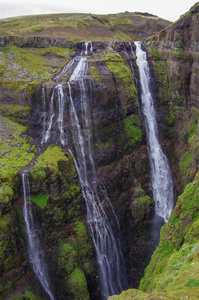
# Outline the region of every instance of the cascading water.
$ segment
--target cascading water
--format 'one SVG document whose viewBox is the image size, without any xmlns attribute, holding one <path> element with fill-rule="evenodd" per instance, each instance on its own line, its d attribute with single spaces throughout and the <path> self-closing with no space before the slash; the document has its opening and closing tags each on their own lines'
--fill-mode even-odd
<svg viewBox="0 0 199 300">
<path fill-rule="evenodd" d="M 68 84 L 69 88 L 70 108 L 70 117 L 72 136 L 75 148 L 75 156 L 72 152 L 82 188 L 82 192 L 87 205 L 87 221 L 89 225 L 93 241 L 95 246 L 101 281 L 102 289 L 102 295 L 103 299 L 107 299 L 108 296 L 122 291 L 126 286 L 126 282 L 124 266 L 122 263 L 122 256 L 121 247 L 119 241 L 115 238 L 107 216 L 102 205 L 109 207 L 112 217 L 116 224 L 118 231 L 119 229 L 119 223 L 104 187 L 97 181 L 94 162 L 91 151 L 91 121 L 89 117 L 90 114 L 88 104 L 88 98 L 86 94 L 84 82 L 84 77 L 88 71 L 88 60 L 84 56 L 70 78 Z M 81 94 L 80 100 L 81 104 L 82 122 L 81 127 L 73 101 L 70 82 L 73 80 L 78 80 Z"/>
<path fill-rule="evenodd" d="M 49 122 L 47 129 L 45 128 L 43 128 L 42 140 L 42 144 L 47 142 L 48 141 L 50 137 L 50 133 L 52 128 L 53 122 L 53 120 L 55 116 L 54 102 L 55 94 L 57 94 L 58 104 L 59 108 L 59 112 L 58 117 L 56 121 L 60 134 L 60 141 L 62 145 L 65 145 L 66 143 L 66 139 L 65 134 L 63 128 L 64 107 L 64 105 L 65 98 L 64 97 L 63 88 L 62 84 L 57 84 L 53 89 L 50 101 L 50 105 Z M 46 116 L 45 118 L 45 127 L 46 125 Z"/>
<path fill-rule="evenodd" d="M 39 280 L 43 288 L 50 298 L 51 300 L 55 299 L 52 293 L 49 282 L 47 269 L 46 269 L 39 239 L 37 236 L 32 213 L 30 197 L 30 190 L 28 176 L 26 171 L 23 171 L 22 176 L 23 191 L 24 199 L 24 203 L 23 212 L 26 228 L 27 239 L 28 247 L 28 253 L 30 262 L 32 265 L 34 272 Z"/>
<path fill-rule="evenodd" d="M 42 103 L 43 119 L 43 125 L 42 136 L 42 140 L 43 142 L 45 138 L 46 122 L 46 96 L 45 87 L 43 83 L 42 85 Z"/>
<path fill-rule="evenodd" d="M 86 41 L 85 43 L 84 41 L 83 48 L 83 52 L 82 50 L 81 55 L 87 55 L 89 52 L 90 54 L 93 53 L 93 46 L 91 41 Z"/>
<path fill-rule="evenodd" d="M 60 79 L 63 75 L 65 75 L 70 68 L 71 68 L 75 61 L 74 60 L 73 58 L 71 61 L 69 61 L 61 71 L 61 72 L 54 76 L 53 79 L 56 80 Z"/>
<path fill-rule="evenodd" d="M 150 75 L 149 68 L 147 60 L 146 52 L 143 51 L 141 47 L 141 42 L 135 42 L 136 46 L 136 54 L 137 58 L 136 62 L 139 68 L 141 89 L 141 107 L 143 115 L 147 138 L 148 151 L 149 155 L 151 170 L 151 176 L 153 197 L 155 202 L 155 210 L 156 214 L 160 216 L 167 222 L 174 205 L 173 194 L 173 182 L 171 173 L 169 163 L 167 158 L 163 152 L 160 144 L 158 138 L 158 132 L 154 105 L 152 96 L 150 90 Z"/>
<path fill-rule="evenodd" d="M 86 203 L 87 211 L 87 222 L 90 229 L 92 239 L 95 247 L 99 269 L 102 299 L 107 299 L 110 295 L 119 293 L 127 287 L 124 263 L 119 238 L 115 238 L 113 231 L 109 223 L 109 219 L 114 226 L 117 236 L 119 235 L 120 228 L 119 223 L 107 194 L 105 187 L 97 180 L 95 166 L 91 148 L 92 128 L 90 116 L 90 108 L 88 102 L 88 88 L 86 88 L 86 80 L 88 81 L 89 70 L 88 59 L 87 57 L 81 56 L 78 63 L 68 81 L 69 101 L 69 114 L 70 120 L 71 136 L 73 143 L 69 150 L 74 159 L 75 164 L 79 177 L 80 182 L 82 189 L 82 193 Z M 78 82 L 80 92 L 80 96 L 78 100 L 80 103 L 80 112 L 77 112 L 72 94 L 73 82 Z M 46 136 L 45 141 L 49 140 L 52 123 L 51 120 L 45 135 Z M 109 218 L 106 213 L 104 207 L 108 208 L 109 212 Z M 50 114 L 53 115 L 52 104 L 51 102 L 50 109 Z M 86 47 L 85 55 L 87 53 L 87 46 Z M 60 125 L 64 125 L 60 121 Z M 68 141 L 70 138 L 68 135 Z"/>
</svg>

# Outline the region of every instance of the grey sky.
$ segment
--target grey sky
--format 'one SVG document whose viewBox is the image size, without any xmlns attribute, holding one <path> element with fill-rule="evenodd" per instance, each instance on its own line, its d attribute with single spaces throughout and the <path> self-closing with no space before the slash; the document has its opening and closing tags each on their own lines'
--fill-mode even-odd
<svg viewBox="0 0 199 300">
<path fill-rule="evenodd" d="M 132 12 L 148 12 L 168 20 L 173 21 L 177 20 L 180 16 L 189 10 L 197 1 L 195 0 L 163 0 L 165 1 L 157 0 L 100 0 L 96 1 L 92 0 L 71 0 L 69 1 L 57 0 L 0 0 L 0 18 L 6 18 L 16 16 L 36 14 L 57 13 L 71 13 L 75 12 L 103 14 L 115 13 L 127 11 Z"/>
</svg>

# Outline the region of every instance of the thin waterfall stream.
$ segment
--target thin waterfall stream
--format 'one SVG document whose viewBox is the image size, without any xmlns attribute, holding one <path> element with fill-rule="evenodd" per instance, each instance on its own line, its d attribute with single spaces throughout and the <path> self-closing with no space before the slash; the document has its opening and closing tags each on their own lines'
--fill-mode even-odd
<svg viewBox="0 0 199 300">
<path fill-rule="evenodd" d="M 123 256 L 119 236 L 120 228 L 118 220 L 111 203 L 104 185 L 97 179 L 94 159 L 92 153 L 91 147 L 92 141 L 92 133 L 91 110 L 89 102 L 92 84 L 89 75 L 89 59 L 83 55 L 93 51 L 92 42 L 87 42 L 84 47 L 85 51 L 82 51 L 82 55 L 76 58 L 78 62 L 74 69 L 67 83 L 61 83 L 55 86 L 52 92 L 50 103 L 50 111 L 49 124 L 43 135 L 42 143 L 47 142 L 50 138 L 51 130 L 55 113 L 53 104 L 55 92 L 59 92 L 57 98 L 59 103 L 58 110 L 59 115 L 57 121 L 59 126 L 60 136 L 59 140 L 63 146 L 66 146 L 73 157 L 76 168 L 82 189 L 82 193 L 86 203 L 87 211 L 87 222 L 95 248 L 98 265 L 101 288 L 101 294 L 103 299 L 107 299 L 111 295 L 122 292 L 127 287 L 127 283 Z M 63 129 L 63 114 L 69 115 L 70 127 L 69 136 L 65 136 Z M 73 90 L 74 82 L 78 84 L 79 93 L 78 100 L 73 99 Z M 67 100 L 63 92 L 63 88 L 67 89 L 68 86 L 68 111 L 64 111 L 63 103 Z M 75 101 L 78 101 L 78 106 L 81 111 L 76 110 Z M 72 145 L 68 145 L 68 140 L 72 140 Z M 108 207 L 109 217 L 105 211 Z M 71 62 L 71 67 L 74 65 Z M 114 231 L 111 227 L 114 226 Z"/>
<path fill-rule="evenodd" d="M 156 117 L 153 98 L 150 89 L 150 75 L 146 52 L 143 51 L 141 47 L 141 42 L 135 42 L 136 48 L 136 54 L 137 58 L 136 62 L 139 68 L 140 79 L 141 89 L 141 108 L 143 115 L 145 128 L 146 132 L 147 140 L 148 151 L 151 169 L 151 174 L 152 190 L 153 196 L 155 203 L 155 213 L 163 218 L 165 222 L 168 222 L 169 217 L 174 205 L 173 192 L 173 182 L 170 168 L 168 160 L 166 156 L 163 152 L 160 144 L 158 138 L 158 133 Z"/>
<path fill-rule="evenodd" d="M 55 299 L 51 290 L 48 274 L 45 264 L 43 254 L 38 236 L 37 236 L 33 217 L 30 198 L 30 188 L 29 183 L 28 176 L 26 171 L 22 171 L 22 178 L 23 190 L 24 200 L 23 213 L 25 222 L 27 239 L 29 260 L 38 279 L 43 288 L 50 298 L 51 300 Z"/>
</svg>

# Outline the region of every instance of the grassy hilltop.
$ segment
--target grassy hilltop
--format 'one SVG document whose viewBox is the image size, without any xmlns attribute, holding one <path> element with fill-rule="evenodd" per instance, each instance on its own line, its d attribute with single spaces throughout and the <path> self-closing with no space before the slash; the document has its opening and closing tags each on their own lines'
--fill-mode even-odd
<svg viewBox="0 0 199 300">
<path fill-rule="evenodd" d="M 12 35 L 19 36 L 61 37 L 74 42 L 78 41 L 93 40 L 131 40 L 146 37 L 153 34 L 158 31 L 161 30 L 170 24 L 170 22 L 153 15 L 147 14 L 125 12 L 123 13 L 105 15 L 83 14 L 60 14 L 38 15 L 20 17 L 1 19 L 0 22 L 0 36 Z"/>
</svg>

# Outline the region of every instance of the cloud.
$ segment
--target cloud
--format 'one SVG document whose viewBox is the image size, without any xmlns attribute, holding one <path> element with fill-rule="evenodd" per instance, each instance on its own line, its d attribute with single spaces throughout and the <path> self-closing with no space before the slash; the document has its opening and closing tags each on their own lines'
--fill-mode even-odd
<svg viewBox="0 0 199 300">
<path fill-rule="evenodd" d="M 148 12 L 159 16 L 166 19 L 174 21 L 178 19 L 180 15 L 184 13 L 189 10 L 191 6 L 195 4 L 196 0 L 169 0 L 165 1 L 155 0 L 144 0 L 134 1 L 124 0 L 120 1 L 112 0 L 101 0 L 98 2 L 91 0 L 75 0 L 71 1 L 53 0 L 32 0 L 34 1 L 22 0 L 17 1 L 11 0 L 1 0 L 0 9 L 0 18 L 6 18 L 16 16 L 29 15 L 36 14 L 59 13 L 70 13 L 74 12 L 79 13 L 83 12 L 101 14 L 115 13 L 127 11 L 132 12 L 137 11 L 144 12 Z"/>
</svg>

